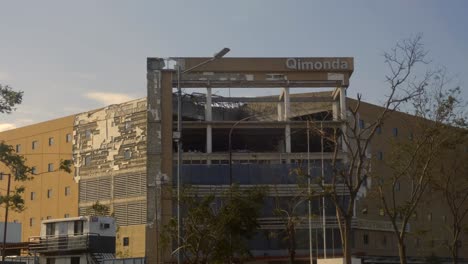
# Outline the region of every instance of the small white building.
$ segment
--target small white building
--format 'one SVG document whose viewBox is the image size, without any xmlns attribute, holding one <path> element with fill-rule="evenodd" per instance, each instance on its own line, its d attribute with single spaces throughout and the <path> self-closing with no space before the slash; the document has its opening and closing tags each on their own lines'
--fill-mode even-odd
<svg viewBox="0 0 468 264">
<path fill-rule="evenodd" d="M 80 217 L 44 220 L 41 224 L 41 235 L 37 237 L 30 237 L 29 252 L 40 255 L 40 264 L 85 264 L 92 263 L 97 264 L 101 263 L 103 259 L 113 258 L 115 251 L 116 228 L 115 219 L 111 217 L 97 216 L 84 216 Z"/>
</svg>

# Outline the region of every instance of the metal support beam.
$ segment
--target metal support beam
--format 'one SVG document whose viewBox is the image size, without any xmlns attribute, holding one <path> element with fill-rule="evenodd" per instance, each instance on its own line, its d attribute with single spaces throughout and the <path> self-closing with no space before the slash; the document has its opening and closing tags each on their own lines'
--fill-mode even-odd
<svg viewBox="0 0 468 264">
<path fill-rule="evenodd" d="M 282 87 L 305 88 L 321 88 L 342 86 L 342 81 L 294 81 L 280 80 L 276 81 L 270 80 L 271 81 L 261 80 L 252 81 L 244 80 L 184 80 L 179 84 L 183 88 L 203 88 L 209 86 L 219 88 L 277 88 Z M 173 81 L 173 85 L 177 88 L 177 81 Z"/>
</svg>

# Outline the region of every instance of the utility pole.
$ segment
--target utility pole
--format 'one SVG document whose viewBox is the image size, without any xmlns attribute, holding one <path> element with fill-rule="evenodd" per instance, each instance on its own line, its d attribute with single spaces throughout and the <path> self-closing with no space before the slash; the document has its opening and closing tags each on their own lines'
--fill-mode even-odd
<svg viewBox="0 0 468 264">
<path fill-rule="evenodd" d="M 180 264 L 182 263 L 181 252 L 181 237 L 182 233 L 181 226 L 181 212 L 180 203 L 181 199 L 180 195 L 181 185 L 182 157 L 182 94 L 181 83 L 183 75 L 192 71 L 199 67 L 209 63 L 215 60 L 220 59 L 227 54 L 231 50 L 228 48 L 223 48 L 222 50 L 213 55 L 213 57 L 198 64 L 188 69 L 182 71 L 181 66 L 178 62 L 176 65 L 177 69 L 177 127 L 177 133 L 173 134 L 174 138 L 177 143 L 177 250 L 177 263 Z"/>
<path fill-rule="evenodd" d="M 311 202 L 311 181 L 310 160 L 310 135 L 309 120 L 307 120 L 307 165 L 308 185 L 308 196 L 309 194 L 308 201 L 308 219 L 309 239 L 309 256 L 310 264 L 313 264 L 313 250 L 312 231 L 312 215 L 311 217 L 312 212 L 311 207 L 312 207 Z"/>
<path fill-rule="evenodd" d="M 7 232 L 8 214 L 9 208 L 10 190 L 11 178 L 11 174 L 6 174 L 0 173 L 0 176 L 3 178 L 4 175 L 8 175 L 7 195 L 7 196 L 5 208 L 4 228 L 3 241 L 2 260 L 2 263 L 4 263 L 6 255 L 6 242 Z"/>
</svg>

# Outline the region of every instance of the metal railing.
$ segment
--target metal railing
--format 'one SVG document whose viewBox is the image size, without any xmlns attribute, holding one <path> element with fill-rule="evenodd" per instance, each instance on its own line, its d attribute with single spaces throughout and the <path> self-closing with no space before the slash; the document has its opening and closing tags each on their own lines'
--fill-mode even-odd
<svg viewBox="0 0 468 264">
<path fill-rule="evenodd" d="M 145 258 L 144 257 L 142 258 L 132 258 L 114 259 L 106 259 L 102 261 L 102 264 L 145 264 L 146 262 Z"/>
<path fill-rule="evenodd" d="M 40 253 L 62 251 L 76 251 L 85 250 L 89 249 L 90 243 L 90 237 L 99 237 L 99 234 L 90 234 L 74 235 L 67 235 L 59 236 L 55 235 L 47 236 L 42 236 L 30 237 L 29 242 L 29 250 L 32 252 L 36 252 Z"/>
<path fill-rule="evenodd" d="M 353 218 L 351 225 L 353 229 L 360 229 L 380 231 L 393 231 L 393 227 L 390 221 L 372 220 Z M 260 229 L 283 229 L 285 224 L 285 219 L 278 217 L 265 217 L 263 218 L 259 218 Z M 325 217 L 325 223 L 328 228 L 338 228 L 338 221 L 336 217 Z M 323 223 L 322 217 L 314 217 L 312 220 L 312 228 L 321 228 Z M 306 229 L 308 228 L 307 223 L 307 217 L 298 217 L 299 224 L 296 228 Z M 408 224 L 405 231 L 408 232 L 410 231 L 410 225 Z M 397 226 L 400 226 L 400 223 L 397 223 Z"/>
</svg>

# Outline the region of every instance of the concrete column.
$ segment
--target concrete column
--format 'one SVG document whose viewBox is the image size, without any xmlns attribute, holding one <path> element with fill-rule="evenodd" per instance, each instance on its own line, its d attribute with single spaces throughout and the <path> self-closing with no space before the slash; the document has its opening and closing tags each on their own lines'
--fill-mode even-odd
<svg viewBox="0 0 468 264">
<path fill-rule="evenodd" d="M 333 101 L 332 104 L 333 120 L 336 121 L 338 120 L 340 115 L 339 112 L 340 111 L 339 108 L 339 102 L 337 101 Z"/>
<path fill-rule="evenodd" d="M 346 88 L 342 87 L 340 87 L 340 118 L 343 120 L 347 119 L 346 118 L 346 113 L 347 109 L 346 104 Z"/>
<path fill-rule="evenodd" d="M 205 112 L 205 121 L 212 121 L 212 89 L 211 87 L 207 87 L 206 97 Z M 206 128 L 206 153 L 212 153 L 212 127 L 209 123 Z M 207 164 L 211 164 L 211 160 L 207 160 Z"/>
<path fill-rule="evenodd" d="M 346 89 L 345 87 L 341 87 L 339 88 L 340 92 L 340 119 L 344 121 L 347 119 L 347 115 L 346 98 Z M 342 126 L 342 130 L 343 136 L 347 136 L 346 126 L 344 123 Z M 342 150 L 343 152 L 347 152 L 347 147 L 343 142 L 342 144 Z"/>
<path fill-rule="evenodd" d="M 291 153 L 291 130 L 290 125 L 286 125 L 285 130 L 285 152 L 287 153 Z"/>
<path fill-rule="evenodd" d="M 284 94 L 284 119 L 285 121 L 289 120 L 290 114 L 290 89 L 288 86 L 287 88 L 283 88 Z"/>
<path fill-rule="evenodd" d="M 278 116 L 277 117 L 277 121 L 283 121 L 284 117 L 284 104 L 283 102 L 279 102 L 277 105 Z"/>
<path fill-rule="evenodd" d="M 163 163 L 172 163 L 172 125 L 168 136 L 162 128 L 163 114 L 162 96 L 164 88 L 168 90 L 171 99 L 172 95 L 172 76 L 163 70 L 164 65 L 162 59 L 152 58 L 148 58 L 147 63 L 147 106 L 148 110 L 147 119 L 147 180 L 147 211 L 145 253 L 148 263 L 162 263 L 163 257 L 163 252 L 159 246 L 160 228 L 163 222 L 162 219 L 163 211 L 161 189 L 161 178 L 171 176 L 171 171 L 167 171 L 170 175 L 164 174 Z M 170 143 L 171 149 L 163 156 L 163 136 L 165 140 Z M 170 121 L 172 124 L 172 105 L 166 106 L 171 108 Z M 166 99 L 167 103 L 172 104 L 172 101 Z M 162 160 L 165 155 L 169 160 Z"/>
<path fill-rule="evenodd" d="M 284 116 L 283 120 L 285 121 L 289 121 L 290 115 L 290 87 L 285 87 L 287 88 L 283 88 L 284 94 Z M 287 124 L 285 128 L 285 149 L 286 153 L 291 153 L 291 129 L 289 124 Z M 290 163 L 290 159 L 288 158 L 286 163 Z"/>
</svg>

